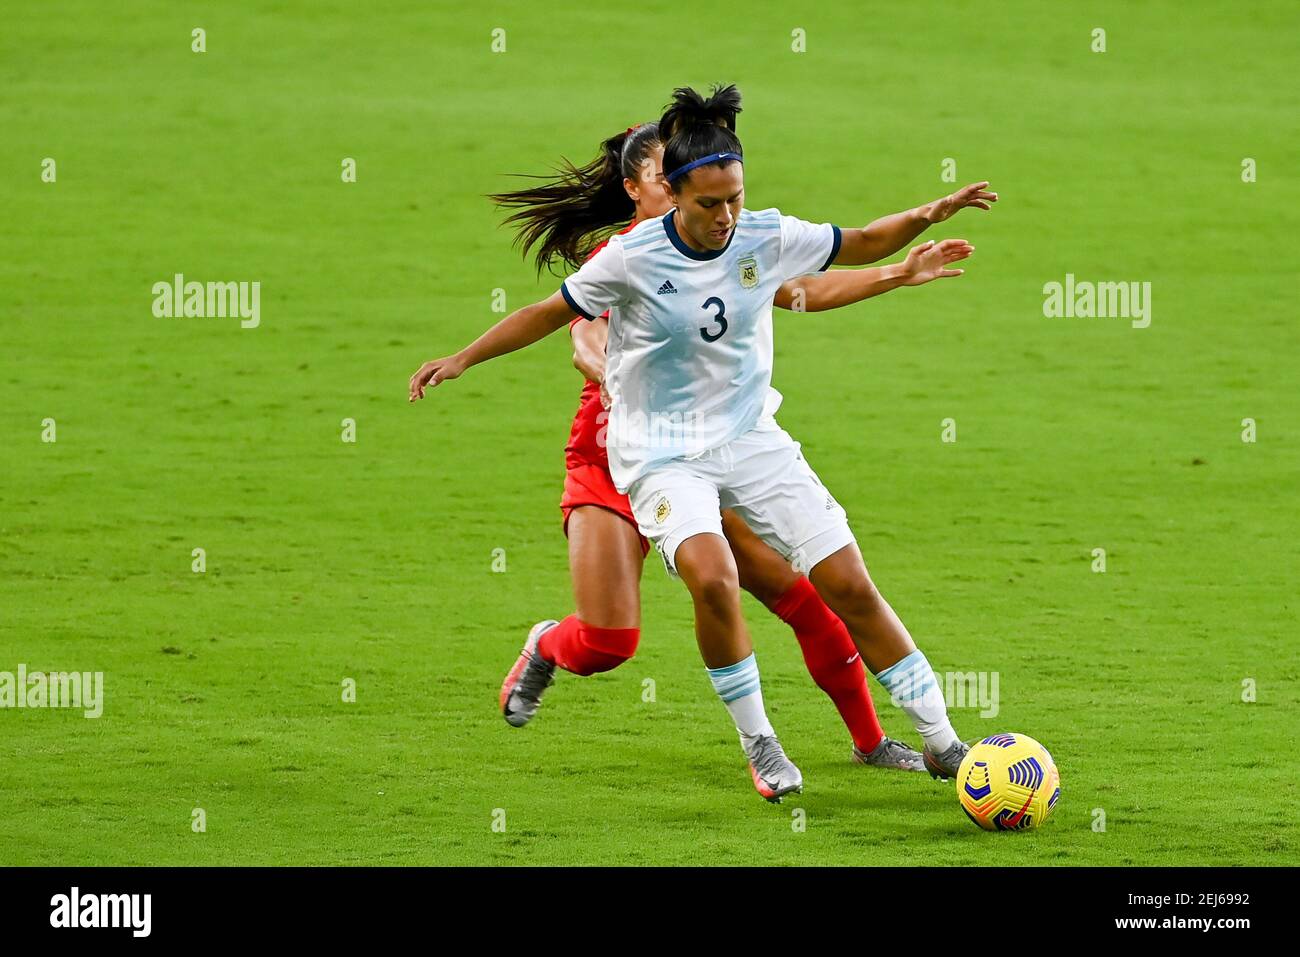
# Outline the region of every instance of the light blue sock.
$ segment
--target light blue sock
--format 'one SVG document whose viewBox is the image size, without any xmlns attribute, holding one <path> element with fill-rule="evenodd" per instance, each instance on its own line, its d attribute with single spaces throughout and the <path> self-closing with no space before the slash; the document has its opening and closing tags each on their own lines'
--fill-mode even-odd
<svg viewBox="0 0 1300 957">
<path fill-rule="evenodd" d="M 931 751 L 940 754 L 958 740 L 947 716 L 946 702 L 929 662 L 921 651 L 918 649 L 876 675 L 877 680 L 890 693 L 892 701 L 907 714 Z"/>
<path fill-rule="evenodd" d="M 732 665 L 707 670 L 714 688 L 730 713 L 742 738 L 751 738 L 761 735 L 773 735 L 774 731 L 766 716 L 763 704 L 759 672 L 755 657 L 752 652 L 748 657 Z"/>
</svg>

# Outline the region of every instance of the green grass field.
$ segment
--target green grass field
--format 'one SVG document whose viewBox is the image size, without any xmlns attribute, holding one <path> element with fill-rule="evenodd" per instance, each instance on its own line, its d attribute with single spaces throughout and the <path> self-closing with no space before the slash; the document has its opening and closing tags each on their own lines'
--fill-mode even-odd
<svg viewBox="0 0 1300 957">
<path fill-rule="evenodd" d="M 0 671 L 103 671 L 105 712 L 0 709 L 0 864 L 1294 864 L 1298 862 L 1296 606 L 1300 405 L 1296 394 L 1298 11 L 1294 4 L 821 4 L 780 13 L 766 5 L 415 4 L 97 4 L 16 2 L 0 31 L 0 311 L 5 355 L 0 383 Z M 964 819 L 949 784 L 855 767 L 835 711 L 808 678 L 789 630 L 747 598 L 770 713 L 807 783 L 799 799 L 771 807 L 754 795 L 732 728 L 697 658 L 686 591 L 647 562 L 641 653 L 623 669 L 587 680 L 561 675 L 536 722 L 519 732 L 502 722 L 495 695 L 529 625 L 572 605 L 558 509 L 565 441 L 580 386 L 564 333 L 408 405 L 405 383 L 420 361 L 453 351 L 495 320 L 494 289 L 515 309 L 557 288 L 520 259 L 484 195 L 565 155 L 583 162 L 605 135 L 657 115 L 675 85 L 739 84 L 748 205 L 853 226 L 987 178 L 1003 199 L 992 213 L 966 212 L 931 233 L 976 243 L 966 276 L 816 317 L 778 314 L 775 384 L 786 396 L 780 419 L 848 511 L 874 576 L 939 671 L 998 672 L 1001 712 L 952 711 L 963 737 L 1022 730 L 1050 747 L 1062 772 L 1062 803 L 1040 832 L 986 835 Z M 151 286 L 173 277 L 261 283 L 261 320 L 154 318 Z M 1043 285 L 1065 278 L 1151 282 L 1152 321 L 1043 317 Z M 872 684 L 886 729 L 914 741 L 905 719 Z M 957 442 L 940 442 L 943 419 L 956 420 Z M 206 29 L 206 53 L 191 52 L 193 28 Z"/>
</svg>

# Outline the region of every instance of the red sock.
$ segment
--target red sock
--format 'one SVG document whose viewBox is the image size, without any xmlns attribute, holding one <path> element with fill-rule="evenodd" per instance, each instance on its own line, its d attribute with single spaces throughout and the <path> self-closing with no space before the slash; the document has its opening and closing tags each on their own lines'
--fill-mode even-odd
<svg viewBox="0 0 1300 957">
<path fill-rule="evenodd" d="M 586 624 L 575 615 L 570 615 L 542 636 L 537 647 L 543 658 L 572 673 L 584 676 L 612 670 L 634 655 L 639 639 L 639 628 L 623 629 L 600 628 Z"/>
<path fill-rule="evenodd" d="M 772 611 L 792 628 L 801 648 L 807 668 L 814 681 L 833 701 L 858 748 L 868 753 L 880 743 L 883 735 L 867 685 L 865 669 L 847 628 L 823 601 L 808 578 L 802 576 L 772 607 Z"/>
</svg>

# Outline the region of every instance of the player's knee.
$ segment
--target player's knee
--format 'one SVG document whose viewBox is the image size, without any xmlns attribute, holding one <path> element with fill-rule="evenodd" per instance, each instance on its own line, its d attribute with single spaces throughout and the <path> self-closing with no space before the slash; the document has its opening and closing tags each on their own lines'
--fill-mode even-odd
<svg viewBox="0 0 1300 957">
<path fill-rule="evenodd" d="M 738 577 L 734 567 L 719 566 L 700 575 L 691 583 L 691 593 L 697 605 L 701 605 L 716 613 L 722 613 L 736 604 L 739 587 Z"/>
<path fill-rule="evenodd" d="M 738 585 L 766 606 L 770 606 L 781 597 L 783 591 L 765 563 L 757 561 L 742 549 L 733 549 L 737 574 Z"/>
<path fill-rule="evenodd" d="M 737 518 L 729 526 L 724 520 L 724 526 L 733 554 L 738 576 L 739 586 L 770 609 L 800 578 L 789 563 L 764 543 Z"/>
<path fill-rule="evenodd" d="M 788 591 L 797 577 L 791 574 L 788 579 L 755 573 L 755 569 L 748 569 L 738 564 L 740 586 L 766 607 L 773 608 Z"/>
<path fill-rule="evenodd" d="M 883 599 L 871 578 L 864 573 L 825 584 L 827 603 L 837 609 L 853 609 L 862 612 L 872 612 L 882 605 Z"/>
</svg>

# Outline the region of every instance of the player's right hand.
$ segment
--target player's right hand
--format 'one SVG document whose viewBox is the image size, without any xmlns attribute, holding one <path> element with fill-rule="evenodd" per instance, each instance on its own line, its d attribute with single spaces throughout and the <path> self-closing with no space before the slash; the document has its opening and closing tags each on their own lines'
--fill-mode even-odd
<svg viewBox="0 0 1300 957">
<path fill-rule="evenodd" d="M 431 388 L 446 380 L 456 378 L 465 371 L 466 365 L 459 356 L 450 356 L 425 362 L 410 380 L 409 402 L 414 402 L 424 397 L 425 387 Z"/>
</svg>

